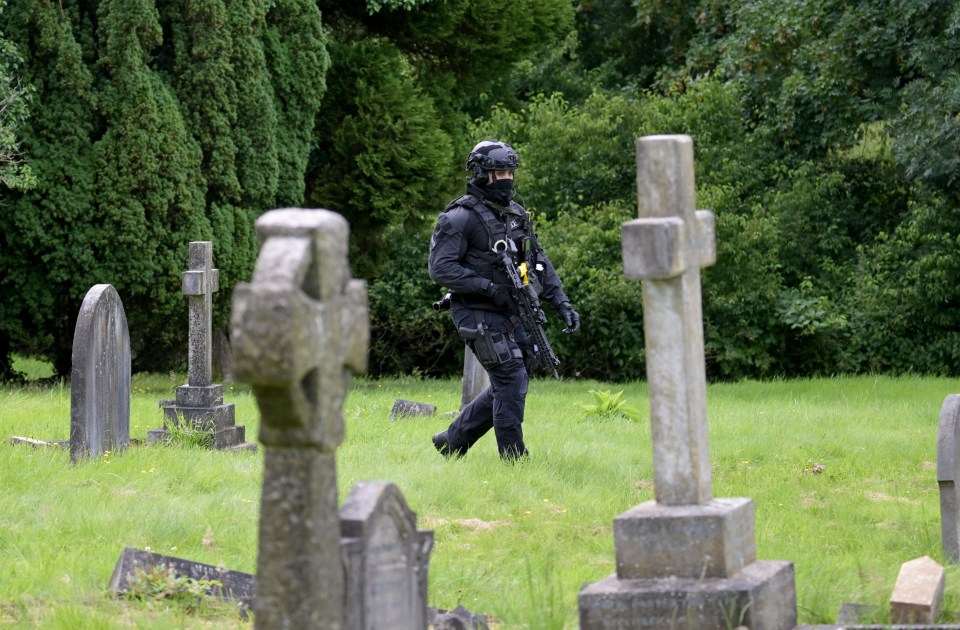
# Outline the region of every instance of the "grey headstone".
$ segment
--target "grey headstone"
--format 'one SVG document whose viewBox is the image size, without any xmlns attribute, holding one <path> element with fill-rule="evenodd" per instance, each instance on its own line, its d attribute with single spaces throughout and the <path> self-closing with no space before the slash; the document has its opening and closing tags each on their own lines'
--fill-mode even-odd
<svg viewBox="0 0 960 630">
<path fill-rule="evenodd" d="M 96 457 L 105 452 L 123 450 L 129 445 L 130 407 L 131 359 L 128 325 L 120 298 L 113 286 L 108 284 L 98 284 L 89 290 L 81 306 L 76 325 L 72 351 L 70 444 L 71 460 L 75 462 L 86 456 Z"/>
<path fill-rule="evenodd" d="M 463 373 L 462 394 L 460 406 L 461 411 L 481 393 L 490 386 L 489 376 L 486 371 L 482 366 L 469 346 L 465 346 L 464 366 Z"/>
<path fill-rule="evenodd" d="M 792 630 L 796 627 L 795 600 L 782 600 L 782 593 L 793 593 L 794 575 L 792 563 L 781 561 L 763 561 L 753 563 L 731 577 L 716 579 L 687 578 L 619 580 L 615 575 L 584 587 L 579 593 L 580 629 L 627 630 L 650 629 L 716 630 L 744 625 L 753 630 L 773 629 Z M 788 614 L 792 606 L 795 613 Z"/>
<path fill-rule="evenodd" d="M 435 414 L 436 410 L 436 406 L 425 403 L 422 403 L 400 399 L 396 399 L 390 413 L 391 420 L 395 420 L 399 417 L 410 416 L 431 416 Z"/>
<path fill-rule="evenodd" d="M 219 275 L 217 269 L 212 268 L 212 243 L 208 241 L 194 241 L 189 244 L 189 270 L 182 274 L 182 291 L 188 300 L 189 318 L 188 363 L 188 383 L 176 388 L 176 400 L 160 402 L 164 412 L 164 428 L 148 431 L 148 439 L 154 443 L 169 437 L 168 426 L 184 424 L 196 430 L 210 433 L 213 438 L 213 447 L 219 449 L 237 447 L 245 443 L 245 428 L 235 424 L 235 409 L 233 404 L 223 404 L 223 386 L 212 382 L 212 350 L 214 333 L 212 329 L 212 295 L 219 290 Z"/>
<path fill-rule="evenodd" d="M 940 411 L 937 440 L 937 470 L 940 504 L 942 545 L 944 556 L 955 562 L 960 562 L 960 501 L 957 482 L 960 477 L 960 459 L 957 455 L 960 444 L 960 395 L 953 394 L 946 396 Z"/>
<path fill-rule="evenodd" d="M 745 498 L 715 498 L 705 504 L 693 506 L 663 506 L 654 501 L 644 502 L 614 519 L 614 535 L 618 578 L 623 579 L 660 578 L 721 578 L 730 577 L 756 560 L 753 502 Z"/>
<path fill-rule="evenodd" d="M 350 375 L 366 371 L 369 335 L 366 283 L 351 278 L 347 257 L 349 226 L 339 214 L 325 210 L 284 209 L 267 212 L 255 222 L 261 247 L 251 282 L 234 288 L 231 325 L 236 377 L 251 385 L 261 414 L 260 440 L 265 447 L 257 574 L 258 588 L 254 607 L 256 628 L 327 628 L 333 630 L 345 627 L 345 587 L 340 545 L 335 453 L 344 436 L 343 406 Z"/>
<path fill-rule="evenodd" d="M 131 583 L 138 573 L 158 569 L 172 572 L 175 578 L 185 577 L 198 581 L 218 581 L 220 585 L 212 585 L 207 591 L 207 595 L 223 599 L 235 599 L 244 607 L 248 607 L 253 599 L 255 583 L 253 575 L 210 565 L 132 548 L 126 546 L 121 553 L 109 582 L 110 591 L 115 596 L 126 594 L 131 589 Z"/>
<path fill-rule="evenodd" d="M 390 482 L 360 482 L 353 487 L 340 512 L 340 520 L 344 562 L 346 569 L 346 601 L 347 627 L 366 630 L 389 628 L 393 630 L 422 630 L 428 626 L 427 597 L 429 556 L 433 543 L 433 532 L 416 530 L 416 515 L 410 510 L 398 488 Z"/>
<path fill-rule="evenodd" d="M 654 136 L 637 139 L 637 178 L 640 218 L 623 224 L 622 240 L 625 277 L 643 280 L 643 316 L 652 431 L 655 501 L 646 502 L 617 517 L 613 525 L 618 574 L 580 590 L 580 629 L 685 627 L 703 629 L 747 625 L 753 630 L 794 628 L 797 620 L 793 565 L 787 562 L 755 562 L 754 506 L 748 498 L 713 499 L 707 436 L 706 385 L 699 269 L 715 262 L 716 252 L 713 214 L 695 210 L 692 140 L 686 136 Z"/>
</svg>

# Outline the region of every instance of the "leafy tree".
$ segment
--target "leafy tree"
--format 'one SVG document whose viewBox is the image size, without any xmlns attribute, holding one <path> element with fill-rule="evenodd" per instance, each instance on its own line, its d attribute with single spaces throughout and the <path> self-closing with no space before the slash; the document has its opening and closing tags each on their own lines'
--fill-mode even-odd
<svg viewBox="0 0 960 630">
<path fill-rule="evenodd" d="M 445 2 L 389 2 L 343 3 L 322 1 L 318 3 L 331 26 L 333 63 L 328 78 L 330 86 L 314 135 L 314 149 L 306 179 L 310 203 L 343 212 L 352 225 L 354 259 L 359 275 L 378 276 L 381 261 L 395 259 L 389 243 L 432 220 L 452 196 L 462 189 L 464 179 L 447 175 L 461 171 L 465 155 L 477 140 L 465 134 L 471 116 L 482 114 L 503 91 L 512 66 L 548 48 L 570 27 L 573 8 L 564 0 L 525 0 L 509 3 L 492 0 L 452 0 Z"/>
<path fill-rule="evenodd" d="M 642 335 L 636 327 L 636 287 L 620 284 L 619 221 L 629 219 L 633 205 L 633 138 L 650 133 L 688 133 L 695 138 L 699 206 L 713 209 L 717 217 L 718 263 L 703 273 L 708 372 L 714 379 L 874 370 L 954 371 L 958 369 L 954 316 L 960 272 L 951 262 L 958 236 L 956 176 L 958 89 L 956 32 L 960 9 L 946 1 L 848 3 L 820 0 L 775 5 L 767 0 L 732 4 L 698 0 L 620 2 L 616 0 L 583 0 L 577 4 L 577 40 L 565 39 L 559 50 L 537 54 L 515 65 L 503 89 L 466 100 L 481 118 L 473 135 L 500 136 L 517 146 L 523 160 L 517 186 L 538 217 L 541 234 L 586 322 L 582 336 L 554 341 L 564 356 L 567 373 L 610 378 L 642 378 Z M 428 24 L 426 15 L 415 15 L 416 24 Z M 486 103 L 503 102 L 485 115 Z"/>
<path fill-rule="evenodd" d="M 658 84 L 667 89 L 677 87 L 675 80 L 684 71 L 694 77 L 709 71 L 715 63 L 715 58 L 708 58 L 688 70 L 691 49 L 700 49 L 720 38 L 726 31 L 726 3 L 709 0 L 579 0 L 576 16 L 576 25 L 581 49 L 580 62 L 587 68 L 603 68 L 602 81 L 597 87 L 616 90 L 625 83 L 647 88 Z"/>
<path fill-rule="evenodd" d="M 21 87 L 16 72 L 22 60 L 15 45 L 6 39 L 0 30 L 0 186 L 12 189 L 26 189 L 32 187 L 34 181 L 29 165 L 24 164 L 19 152 L 20 146 L 17 133 L 28 117 L 28 96 Z M 0 0 L 0 16 L 6 4 L 5 0 Z"/>
<path fill-rule="evenodd" d="M 294 205 L 302 203 L 304 196 L 304 176 L 314 135 L 314 122 L 326 89 L 325 79 L 330 63 L 326 48 L 326 39 L 316 4 L 313 0 L 277 0 L 268 13 L 264 39 L 264 46 L 278 113 L 279 123 L 275 139 L 279 163 L 278 203 L 282 205 Z"/>
<path fill-rule="evenodd" d="M 329 98 L 338 108 L 325 108 L 317 118 L 318 140 L 308 177 L 308 201 L 314 207 L 329 207 L 343 214 L 350 222 L 352 235 L 351 252 L 355 273 L 365 277 L 378 275 L 382 264 L 395 259 L 398 249 L 390 244 L 406 238 L 408 231 L 422 224 L 425 216 L 435 216 L 454 192 L 449 185 L 438 185 L 437 174 L 447 171 L 453 154 L 451 136 L 437 126 L 437 113 L 432 99 L 419 88 L 408 60 L 389 42 L 372 40 L 331 46 L 331 54 L 338 69 L 330 79 Z"/>
<path fill-rule="evenodd" d="M 24 147 L 38 180 L 35 189 L 11 195 L 0 217 L 4 274 L 1 300 L 3 317 L 0 334 L 11 339 L 11 349 L 54 357 L 53 348 L 60 344 L 60 357 L 55 361 L 61 374 L 69 373 L 71 330 L 84 291 L 102 280 L 97 272 L 98 261 L 88 242 L 99 220 L 94 203 L 96 170 L 93 152 L 93 131 L 101 127 L 101 119 L 95 108 L 94 78 L 84 61 L 83 43 L 88 46 L 86 54 L 95 55 L 92 39 L 75 32 L 72 24 L 80 19 L 81 11 L 75 6 L 65 8 L 72 19 L 64 19 L 57 7 L 49 3 L 9 6 L 8 33 L 24 53 L 23 82 L 37 92 L 29 122 L 24 128 Z"/>
<path fill-rule="evenodd" d="M 22 60 L 15 45 L 6 39 L 0 30 L 0 206 L 5 198 L 4 189 L 19 190 L 29 189 L 36 183 L 29 165 L 24 163 L 20 155 L 20 143 L 18 133 L 28 117 L 27 105 L 28 97 L 21 87 L 16 72 Z M 0 329 L 0 381 L 8 379 L 12 374 L 9 356 L 10 342 L 9 333 Z M 0 277 L 0 290 L 4 289 L 7 283 L 5 278 Z M 6 5 L 5 0 L 0 0 L 0 16 Z M 0 319 L 3 319 L 3 306 L 0 304 Z M 4 237 L 0 234 L 0 245 L 4 244 Z"/>
<path fill-rule="evenodd" d="M 551 341 L 564 357 L 564 372 L 578 376 L 607 379 L 633 379 L 645 377 L 640 283 L 624 280 L 620 242 L 621 223 L 636 217 L 635 137 L 655 133 L 685 133 L 694 135 L 700 195 L 718 216 L 719 263 L 704 273 L 704 306 L 711 371 L 716 375 L 753 374 L 773 368 L 774 334 L 758 339 L 769 323 L 776 319 L 775 307 L 781 280 L 776 262 L 766 259 L 766 252 L 777 243 L 776 224 L 765 216 L 743 211 L 743 198 L 762 188 L 764 179 L 777 169 L 761 142 L 744 133 L 736 91 L 716 80 L 698 83 L 685 92 L 664 97 L 609 95 L 599 91 L 579 105 L 568 103 L 558 96 L 538 99 L 518 114 L 499 108 L 489 120 L 480 121 L 478 133 L 513 138 L 522 161 L 517 177 L 518 189 L 532 210 L 543 242 L 585 324 L 581 334 L 566 339 L 556 331 Z"/>
<path fill-rule="evenodd" d="M 327 77 L 328 89 L 313 135 L 313 148 L 305 179 L 309 205 L 329 208 L 343 214 L 351 223 L 351 257 L 355 275 L 370 278 L 371 319 L 373 324 L 372 373 L 418 372 L 438 376 L 462 364 L 462 348 L 446 330 L 447 321 L 429 308 L 441 295 L 426 273 L 426 258 L 430 229 L 437 214 L 464 188 L 464 158 L 479 138 L 468 134 L 469 121 L 509 94 L 512 68 L 551 48 L 572 24 L 572 5 L 566 0 L 482 0 L 337 2 L 320 0 L 319 6 L 329 27 L 331 67 Z"/>
</svg>

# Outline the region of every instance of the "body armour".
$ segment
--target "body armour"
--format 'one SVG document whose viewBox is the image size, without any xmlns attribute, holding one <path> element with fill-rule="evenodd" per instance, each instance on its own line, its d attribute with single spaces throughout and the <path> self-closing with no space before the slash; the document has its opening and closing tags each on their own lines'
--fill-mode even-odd
<svg viewBox="0 0 960 630">
<path fill-rule="evenodd" d="M 482 310 L 503 310 L 494 305 L 490 297 L 490 286 L 495 285 L 510 285 L 510 279 L 497 263 L 504 252 L 509 252 L 515 263 L 526 262 L 530 270 L 537 269 L 537 278 L 530 279 L 535 285 L 539 281 L 542 299 L 556 306 L 567 300 L 555 271 L 542 249 L 532 228 L 529 213 L 517 203 L 511 201 L 509 206 L 503 207 L 484 201 L 472 194 L 466 194 L 452 201 L 440 216 L 431 240 L 429 271 L 432 279 L 452 291 L 454 299 L 471 308 Z"/>
</svg>

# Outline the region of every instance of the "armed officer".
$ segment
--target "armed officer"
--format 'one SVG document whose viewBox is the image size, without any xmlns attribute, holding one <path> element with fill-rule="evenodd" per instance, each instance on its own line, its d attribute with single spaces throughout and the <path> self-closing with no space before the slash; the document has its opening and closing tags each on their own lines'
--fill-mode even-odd
<svg viewBox="0 0 960 630">
<path fill-rule="evenodd" d="M 565 323 L 564 333 L 576 333 L 580 327 L 580 318 L 564 291 L 557 273 L 541 247 L 532 228 L 529 213 L 514 200 L 514 174 L 520 163 L 518 155 L 510 145 L 493 139 L 476 144 L 468 156 L 465 169 L 469 172 L 465 194 L 451 202 L 439 217 L 431 240 L 428 267 L 431 278 L 451 291 L 450 307 L 453 322 L 489 375 L 490 386 L 476 397 L 445 430 L 433 436 L 434 447 L 445 456 L 463 456 L 492 426 L 501 458 L 511 460 L 529 455 L 523 440 L 522 424 L 534 349 L 530 332 L 521 324 L 510 278 L 502 265 L 506 259 L 516 266 L 526 262 L 530 281 L 537 288 L 540 300 L 554 305 Z"/>
</svg>

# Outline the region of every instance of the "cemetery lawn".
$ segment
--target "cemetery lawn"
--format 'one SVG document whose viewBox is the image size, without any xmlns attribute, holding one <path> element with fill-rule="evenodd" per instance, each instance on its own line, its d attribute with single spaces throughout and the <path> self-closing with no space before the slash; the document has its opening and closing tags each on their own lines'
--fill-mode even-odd
<svg viewBox="0 0 960 630">
<path fill-rule="evenodd" d="M 445 427 L 460 398 L 459 380 L 354 380 L 344 408 L 348 436 L 337 454 L 341 503 L 357 480 L 395 481 L 418 518 L 418 527 L 436 532 L 429 572 L 429 605 L 451 610 L 458 605 L 493 616 L 501 628 L 577 628 L 577 594 L 583 583 L 597 581 L 615 572 L 612 519 L 654 495 L 646 385 L 537 379 L 531 384 L 524 433 L 533 458 L 516 466 L 500 463 L 491 432 L 462 460 L 445 460 L 435 452 L 429 437 Z M 936 462 L 937 419 L 945 396 L 958 390 L 951 379 L 862 377 L 708 385 L 707 395 L 714 496 L 751 498 L 755 504 L 758 559 L 794 561 L 800 623 L 833 623 L 842 603 L 873 604 L 881 609 L 871 621 L 887 622 L 886 605 L 902 562 L 926 555 L 947 567 L 947 581 L 941 622 L 960 622 L 960 573 L 942 557 Z M 0 388 L 0 628 L 252 628 L 230 605 L 149 598 L 144 601 L 113 600 L 106 591 L 110 575 L 124 545 L 252 573 L 256 570 L 258 513 L 263 452 L 220 452 L 185 446 L 137 446 L 73 466 L 67 449 L 11 446 L 10 436 L 69 439 L 70 386 L 58 383 Z M 184 375 L 134 375 L 131 408 L 131 438 L 142 439 L 162 422 L 157 400 L 171 397 Z M 246 427 L 248 442 L 257 439 L 258 419 L 254 398 L 242 385 L 226 385 L 226 402 L 236 404 L 236 422 Z M 641 421 L 582 409 L 596 402 L 589 390 L 610 392 L 643 412 Z M 391 407 L 398 398 L 437 405 L 437 415 L 389 420 Z"/>
</svg>

